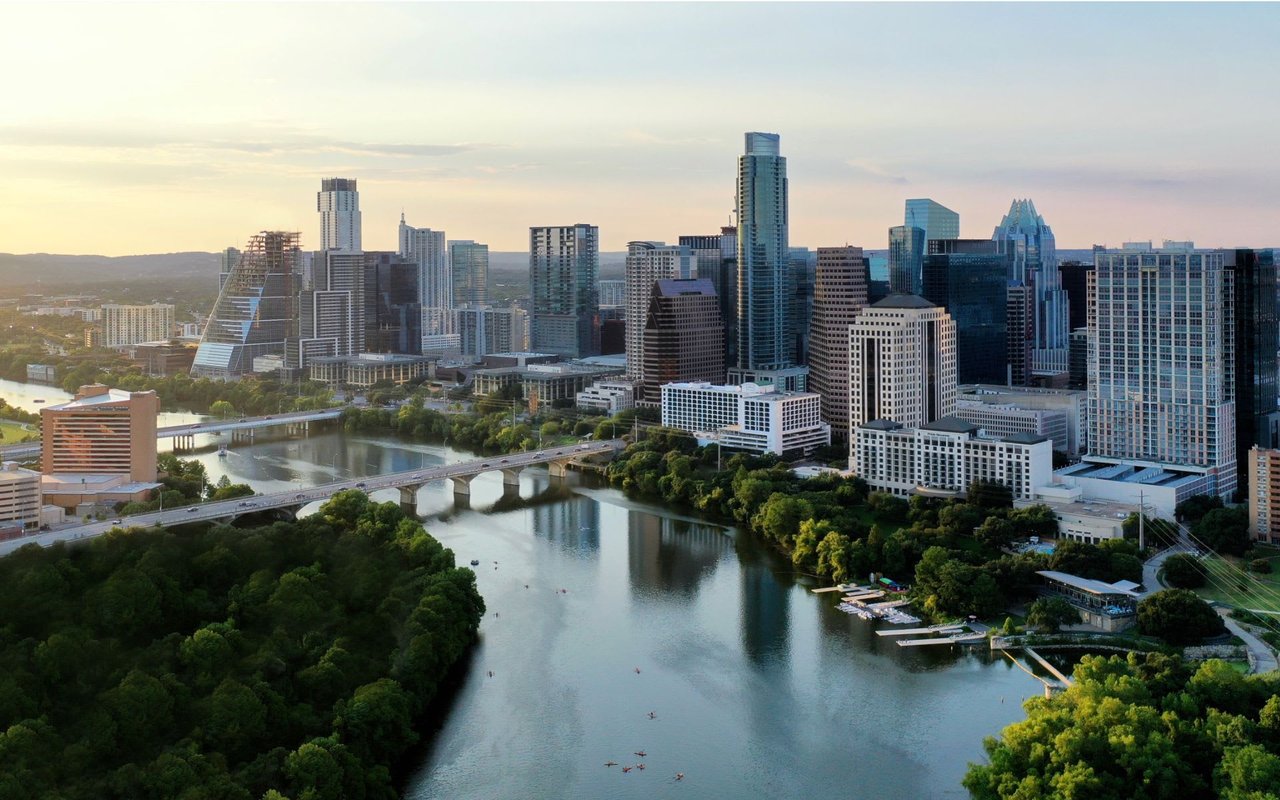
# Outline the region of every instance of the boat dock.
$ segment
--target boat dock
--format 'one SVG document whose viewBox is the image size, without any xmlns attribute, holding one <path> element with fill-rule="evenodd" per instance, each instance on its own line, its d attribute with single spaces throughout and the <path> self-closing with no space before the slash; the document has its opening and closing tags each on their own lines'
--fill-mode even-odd
<svg viewBox="0 0 1280 800">
<path fill-rule="evenodd" d="M 810 591 L 816 594 L 834 592 L 855 593 L 872 591 L 875 587 L 868 585 L 846 584 L 840 584 L 836 586 L 815 588 Z"/>
<path fill-rule="evenodd" d="M 843 602 L 860 602 L 872 599 L 876 599 L 884 596 L 886 594 L 882 591 L 870 591 L 865 593 L 855 594 L 846 594 L 843 598 Z"/>
<path fill-rule="evenodd" d="M 876 634 L 880 636 L 893 636 L 910 635 L 934 633 L 943 633 L 947 634 L 960 633 L 963 629 L 963 625 L 943 624 L 920 628 L 900 629 L 885 629 L 877 630 Z"/>
<path fill-rule="evenodd" d="M 929 638 L 901 640 L 896 641 L 898 646 L 903 647 L 925 646 L 946 644 L 950 645 L 974 643 L 985 640 L 986 635 L 982 633 L 957 633 L 948 636 Z"/>
<path fill-rule="evenodd" d="M 1070 687 L 1073 681 L 1045 659 L 1032 648 L 1028 646 L 1022 649 L 1065 686 Z"/>
</svg>

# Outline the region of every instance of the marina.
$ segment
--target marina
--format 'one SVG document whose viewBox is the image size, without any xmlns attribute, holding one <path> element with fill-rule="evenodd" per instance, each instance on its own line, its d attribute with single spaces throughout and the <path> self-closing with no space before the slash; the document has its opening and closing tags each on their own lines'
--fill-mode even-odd
<svg viewBox="0 0 1280 800">
<path fill-rule="evenodd" d="M 857 586 L 845 587 L 841 589 L 847 588 L 848 592 L 837 607 L 844 612 L 868 620 L 880 619 L 891 624 L 918 624 L 921 619 L 899 609 L 910 605 L 912 601 L 904 599 L 875 603 L 869 603 L 865 601 L 885 597 L 885 591 L 869 586 Z"/>
</svg>

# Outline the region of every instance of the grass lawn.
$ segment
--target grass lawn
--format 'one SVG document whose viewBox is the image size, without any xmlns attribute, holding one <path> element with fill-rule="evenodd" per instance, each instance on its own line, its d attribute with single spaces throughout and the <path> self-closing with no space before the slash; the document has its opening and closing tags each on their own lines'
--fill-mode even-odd
<svg viewBox="0 0 1280 800">
<path fill-rule="evenodd" d="M 0 444 L 9 444 L 23 441 L 36 435 L 35 429 L 24 428 L 21 424 L 7 420 L 0 420 Z"/>
<path fill-rule="evenodd" d="M 1248 577 L 1240 576 L 1233 570 L 1237 577 L 1224 584 L 1225 579 L 1215 577 L 1207 586 L 1196 590 L 1197 594 L 1207 600 L 1215 600 L 1234 606 L 1280 612 L 1280 553 L 1274 548 L 1258 549 L 1259 557 L 1266 557 L 1274 570 L 1268 574 L 1248 573 Z M 1227 562 L 1238 568 L 1243 568 L 1247 565 L 1242 559 L 1230 556 L 1206 556 L 1206 561 L 1210 561 L 1211 574 L 1222 571 L 1221 567 L 1214 568 L 1214 562 Z"/>
</svg>

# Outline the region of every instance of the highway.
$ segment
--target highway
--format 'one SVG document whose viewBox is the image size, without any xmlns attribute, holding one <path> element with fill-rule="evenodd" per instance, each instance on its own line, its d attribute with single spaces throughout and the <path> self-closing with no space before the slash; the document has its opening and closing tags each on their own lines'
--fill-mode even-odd
<svg viewBox="0 0 1280 800">
<path fill-rule="evenodd" d="M 281 425 L 336 419 L 341 415 L 343 409 L 339 407 L 313 411 L 296 412 L 219 421 L 212 421 L 157 428 L 157 439 L 251 429 L 266 428 Z M 22 460 L 39 457 L 41 453 L 41 442 L 35 441 L 9 445 L 0 447 L 0 460 Z"/>
<path fill-rule="evenodd" d="M 55 530 L 0 543 L 0 556 L 33 542 L 47 547 L 55 543 L 97 537 L 115 528 L 165 526 L 232 518 L 238 515 L 285 507 L 299 507 L 314 501 L 325 500 L 344 489 L 359 489 L 368 493 L 380 490 L 422 485 L 430 482 L 506 469 L 514 469 L 620 450 L 627 446 L 623 440 L 617 439 L 549 448 L 541 451 L 494 456 L 435 467 L 333 482 L 298 491 L 290 491 L 180 507 L 174 509 L 141 514 L 100 522 L 65 526 Z"/>
</svg>

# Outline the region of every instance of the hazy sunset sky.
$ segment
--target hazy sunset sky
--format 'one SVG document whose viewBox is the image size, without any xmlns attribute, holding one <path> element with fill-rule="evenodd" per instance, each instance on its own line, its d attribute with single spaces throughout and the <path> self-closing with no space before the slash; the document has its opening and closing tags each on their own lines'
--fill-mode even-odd
<svg viewBox="0 0 1280 800">
<path fill-rule="evenodd" d="M 1139 239 L 1192 239 L 1202 246 L 1280 246 L 1280 5 L 808 4 L 376 4 L 372 3 L 0 4 L 0 251 L 119 254 L 223 249 L 263 229 L 300 230 L 306 247 L 318 241 L 315 193 L 323 176 L 358 178 L 366 249 L 394 249 L 398 218 L 507 250 L 526 250 L 529 225 L 597 223 L 605 250 L 624 249 L 626 241 L 715 232 L 730 220 L 737 158 L 747 129 L 780 132 L 789 167 L 792 245 L 886 247 L 887 227 L 902 223 L 904 198 L 931 197 L 961 213 L 962 237 L 988 237 L 1014 197 L 1032 197 L 1064 248 Z"/>
</svg>

